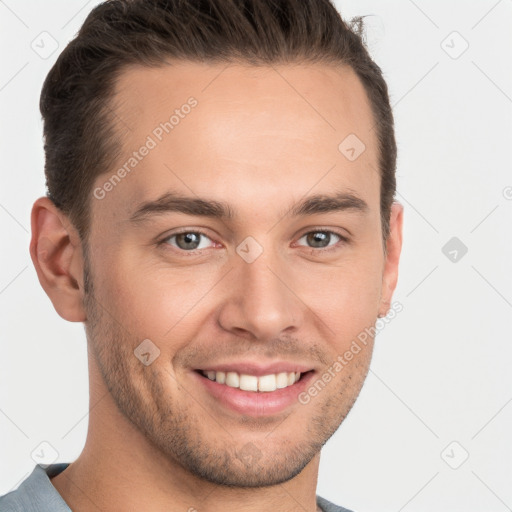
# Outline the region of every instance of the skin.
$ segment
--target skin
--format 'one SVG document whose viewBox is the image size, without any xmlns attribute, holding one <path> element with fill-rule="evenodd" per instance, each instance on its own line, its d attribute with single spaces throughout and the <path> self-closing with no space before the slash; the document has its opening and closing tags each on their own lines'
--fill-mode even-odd
<svg viewBox="0 0 512 512">
<path fill-rule="evenodd" d="M 117 83 L 115 108 L 123 138 L 120 166 L 171 113 L 193 96 L 199 102 L 149 154 L 101 200 L 91 198 L 92 221 L 87 255 L 70 220 L 44 196 L 33 205 L 31 255 L 40 281 L 59 315 L 70 321 L 85 323 L 89 349 L 90 409 L 87 441 L 79 458 L 51 481 L 73 510 L 219 511 L 316 510 L 315 496 L 321 447 L 346 417 L 361 389 L 370 364 L 373 339 L 306 406 L 297 401 L 277 414 L 250 416 L 229 410 L 210 395 L 193 370 L 244 359 L 266 364 L 278 360 L 303 364 L 321 376 L 362 331 L 387 312 L 396 285 L 402 240 L 402 205 L 393 203 L 386 249 L 382 240 L 377 145 L 370 106 L 362 84 L 350 68 L 321 65 L 284 65 L 269 67 L 182 62 L 157 68 L 129 67 Z M 138 205 L 171 190 L 184 195 L 228 202 L 235 214 L 231 220 L 169 212 L 135 223 L 129 220 Z M 368 203 L 364 212 L 351 209 L 297 217 L 287 214 L 293 204 L 314 194 L 332 194 L 333 190 L 349 192 Z M 366 149 L 355 161 L 348 161 L 337 146 L 351 132 L 364 142 Z M 200 249 L 192 252 L 172 234 L 182 228 L 204 231 Z M 147 367 L 132 352 L 146 338 L 160 350 L 160 355 Z M 249 264 L 235 250 L 250 235 L 264 251 Z M 346 243 L 334 234 L 321 246 L 305 234 L 328 230 L 348 238 Z M 111 173 L 99 176 L 94 185 L 101 187 Z M 84 292 L 84 266 L 90 287 Z M 251 449 L 252 459 L 239 457 Z"/>
</svg>

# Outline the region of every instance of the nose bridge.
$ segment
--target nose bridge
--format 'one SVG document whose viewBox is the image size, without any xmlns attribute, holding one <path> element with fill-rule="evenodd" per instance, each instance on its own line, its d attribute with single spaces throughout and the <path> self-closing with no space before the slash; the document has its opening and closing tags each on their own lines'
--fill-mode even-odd
<svg viewBox="0 0 512 512">
<path fill-rule="evenodd" d="M 243 255 L 252 252 L 254 257 L 254 247 L 249 247 L 249 251 L 235 256 L 234 262 L 235 268 L 231 275 L 230 287 L 227 297 L 220 314 L 220 323 L 225 329 L 235 331 L 240 335 L 241 331 L 250 333 L 258 339 L 270 339 L 278 336 L 285 330 L 298 327 L 302 321 L 301 302 L 289 288 L 290 272 L 284 259 L 270 249 L 263 250 L 253 261 Z M 236 252 L 245 249 L 242 243 Z"/>
<path fill-rule="evenodd" d="M 256 299 L 267 298 L 266 302 L 270 302 L 273 300 L 283 300 L 283 303 L 288 302 L 290 292 L 284 284 L 286 276 L 283 273 L 283 265 L 276 256 L 271 257 L 269 250 L 267 254 L 261 255 L 258 259 L 251 263 L 244 262 L 239 264 L 239 278 L 243 286 L 244 293 L 250 290 L 251 294 L 243 293 L 243 298 L 250 297 Z"/>
</svg>

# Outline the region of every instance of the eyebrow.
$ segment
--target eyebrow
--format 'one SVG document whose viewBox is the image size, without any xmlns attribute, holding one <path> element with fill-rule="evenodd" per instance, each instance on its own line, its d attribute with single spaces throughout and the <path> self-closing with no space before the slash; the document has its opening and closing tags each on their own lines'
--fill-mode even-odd
<svg viewBox="0 0 512 512">
<path fill-rule="evenodd" d="M 138 206 L 130 218 L 130 222 L 139 223 L 159 215 L 163 215 L 172 212 L 204 217 L 218 218 L 224 220 L 230 220 L 235 218 L 235 210 L 226 202 L 205 198 L 186 196 L 173 192 L 167 192 L 155 200 L 147 201 Z M 293 217 L 313 215 L 323 213 L 351 211 L 363 214 L 368 212 L 369 206 L 363 199 L 350 192 L 338 192 L 332 195 L 320 194 L 310 196 L 293 205 L 287 214 Z"/>
</svg>

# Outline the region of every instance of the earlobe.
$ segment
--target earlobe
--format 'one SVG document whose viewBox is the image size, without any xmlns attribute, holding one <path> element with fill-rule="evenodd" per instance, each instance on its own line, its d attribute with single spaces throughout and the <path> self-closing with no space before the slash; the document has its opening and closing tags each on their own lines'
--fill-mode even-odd
<svg viewBox="0 0 512 512">
<path fill-rule="evenodd" d="M 390 220 L 390 230 L 386 245 L 387 252 L 384 266 L 380 306 L 379 308 L 378 317 L 385 317 L 389 309 L 393 294 L 397 284 L 398 278 L 398 270 L 402 244 L 403 214 L 403 207 L 399 202 L 394 202 L 391 209 Z"/>
<path fill-rule="evenodd" d="M 55 205 L 48 197 L 39 197 L 32 206 L 31 219 L 32 238 L 30 244 L 30 254 L 41 285 L 52 302 L 58 314 L 64 319 L 74 322 L 82 322 L 87 320 L 83 306 L 83 258 L 81 242 L 77 232 L 68 219 Z"/>
</svg>

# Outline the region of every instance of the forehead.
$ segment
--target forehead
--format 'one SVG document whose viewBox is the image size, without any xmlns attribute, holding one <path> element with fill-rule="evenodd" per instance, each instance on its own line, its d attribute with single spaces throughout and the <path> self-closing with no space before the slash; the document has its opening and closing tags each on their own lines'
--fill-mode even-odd
<svg viewBox="0 0 512 512">
<path fill-rule="evenodd" d="M 280 204 L 299 199 L 309 191 L 321 193 L 334 189 L 359 190 L 368 203 L 378 202 L 379 180 L 376 170 L 378 159 L 373 117 L 366 93 L 358 77 L 350 68 L 313 64 L 294 64 L 256 67 L 242 64 L 175 62 L 158 68 L 136 66 L 126 69 L 117 80 L 114 107 L 123 149 L 117 167 L 97 179 L 95 186 L 101 186 L 120 168 L 124 168 L 123 178 L 112 187 L 99 208 L 116 208 L 119 215 L 127 217 L 141 201 L 158 197 L 168 188 L 185 194 L 232 200 L 235 210 L 252 207 L 257 201 L 263 208 L 266 198 L 271 205 L 278 198 Z"/>
</svg>

